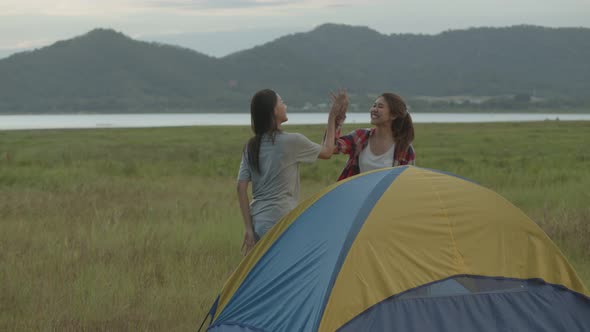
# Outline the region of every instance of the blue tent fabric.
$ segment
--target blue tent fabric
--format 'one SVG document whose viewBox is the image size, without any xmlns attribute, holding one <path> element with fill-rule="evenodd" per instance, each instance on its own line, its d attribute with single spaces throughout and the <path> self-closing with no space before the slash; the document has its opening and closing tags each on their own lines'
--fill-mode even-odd
<svg viewBox="0 0 590 332">
<path fill-rule="evenodd" d="M 234 323 L 228 322 L 223 325 L 220 325 L 209 328 L 208 331 L 215 332 L 266 332 L 266 331 L 252 327 L 241 325 L 237 323 Z"/>
<path fill-rule="evenodd" d="M 281 220 L 256 246 L 227 281 L 209 313 L 211 319 L 207 330 L 218 332 L 320 331 L 542 331 L 590 331 L 590 293 L 561 252 L 538 225 L 504 198 L 474 182 L 440 171 L 403 166 L 365 173 L 330 186 L 308 199 Z"/>
<path fill-rule="evenodd" d="M 444 296 L 440 295 L 404 298 L 400 296 L 393 297 L 369 309 L 338 330 L 342 332 L 359 331 L 449 331 L 475 331 L 484 332 L 506 331 L 555 332 L 559 331 L 576 332 L 590 331 L 590 306 L 586 297 L 559 287 L 534 281 L 521 281 L 526 287 L 511 290 L 466 294 L 463 289 L 456 295 Z M 587 320 L 579 320 L 584 316 Z"/>
<path fill-rule="evenodd" d="M 274 246 L 262 257 L 211 327 L 219 326 L 237 321 L 246 326 L 255 326 L 266 331 L 287 330 L 289 326 L 301 326 L 300 330 L 309 331 L 317 329 L 334 279 L 352 241 L 361 227 L 372 207 L 391 183 L 406 168 L 402 167 L 395 172 L 378 172 L 367 175 L 355 181 L 344 183 L 310 207 L 299 217 L 300 222 L 294 222 L 281 237 L 282 246 Z M 346 209 L 324 209 L 325 206 L 346 206 Z"/>
</svg>

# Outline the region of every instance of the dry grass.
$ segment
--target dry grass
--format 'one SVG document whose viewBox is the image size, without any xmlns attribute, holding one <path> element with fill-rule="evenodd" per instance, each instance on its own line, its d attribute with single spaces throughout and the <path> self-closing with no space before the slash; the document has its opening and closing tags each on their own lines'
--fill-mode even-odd
<svg viewBox="0 0 590 332">
<path fill-rule="evenodd" d="M 60 331 L 195 330 L 223 283 L 241 259 L 239 251 L 242 229 L 235 193 L 235 182 L 241 149 L 249 134 L 247 126 L 217 128 L 170 128 L 123 130 L 103 129 L 99 130 L 29 131 L 0 132 L 0 198 L 0 330 L 39 330 Z M 446 170 L 472 179 L 499 192 L 537 221 L 560 246 L 586 283 L 590 282 L 590 200 L 590 151 L 584 143 L 590 141 L 590 123 L 545 122 L 525 124 L 418 125 L 416 144 L 419 166 Z M 304 167 L 302 173 L 302 193 L 307 196 L 335 180 L 345 160 L 338 158 Z M 301 131 L 318 142 L 322 135 L 321 126 L 288 127 L 288 131 Z"/>
</svg>

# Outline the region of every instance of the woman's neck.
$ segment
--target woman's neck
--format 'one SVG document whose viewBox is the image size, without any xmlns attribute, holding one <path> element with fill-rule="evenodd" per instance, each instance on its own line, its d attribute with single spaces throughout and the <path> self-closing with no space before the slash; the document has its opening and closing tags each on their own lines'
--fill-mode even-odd
<svg viewBox="0 0 590 332">
<path fill-rule="evenodd" d="M 281 132 L 282 131 L 280 127 L 272 129 L 271 129 L 264 133 L 264 135 L 267 135 L 272 136 L 276 134 Z"/>
<path fill-rule="evenodd" d="M 373 136 L 378 139 L 381 140 L 393 140 L 393 134 L 390 126 L 376 126 L 375 131 Z"/>
</svg>

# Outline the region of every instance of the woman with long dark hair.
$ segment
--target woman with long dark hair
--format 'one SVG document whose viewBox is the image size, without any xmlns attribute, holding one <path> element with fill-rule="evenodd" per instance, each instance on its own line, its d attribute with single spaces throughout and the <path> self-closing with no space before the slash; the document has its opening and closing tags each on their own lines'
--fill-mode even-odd
<svg viewBox="0 0 590 332">
<path fill-rule="evenodd" d="M 360 173 L 381 168 L 404 165 L 415 165 L 416 154 L 412 144 L 414 137 L 414 129 L 411 116 L 404 101 L 399 95 L 392 93 L 382 93 L 375 101 L 370 110 L 371 123 L 374 128 L 357 129 L 346 135 L 339 136 L 344 117 L 342 115 L 337 122 L 337 138 L 334 153 L 348 154 L 349 158 L 338 180 L 341 180 Z"/>
<path fill-rule="evenodd" d="M 333 104 L 328 117 L 328 123 L 326 137 L 321 145 L 311 141 L 303 135 L 298 133 L 288 133 L 283 131 L 281 125 L 288 120 L 286 112 L 286 106 L 280 96 L 272 90 L 267 89 L 256 92 L 251 101 L 251 125 L 254 135 L 249 140 L 244 149 L 239 171 L 237 188 L 240 207 L 245 227 L 245 233 L 242 249 L 245 255 L 252 249 L 257 240 L 261 237 L 277 222 L 286 214 L 296 207 L 299 197 L 299 163 L 313 163 L 318 159 L 328 159 L 333 155 L 335 138 L 335 120 L 346 107 L 346 95 L 340 92 L 333 96 Z M 248 198 L 248 185 L 252 181 L 252 203 Z"/>
</svg>

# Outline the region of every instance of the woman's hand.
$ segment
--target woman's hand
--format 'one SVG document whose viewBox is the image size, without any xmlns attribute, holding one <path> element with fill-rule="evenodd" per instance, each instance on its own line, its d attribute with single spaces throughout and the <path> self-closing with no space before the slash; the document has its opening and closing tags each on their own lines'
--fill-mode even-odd
<svg viewBox="0 0 590 332">
<path fill-rule="evenodd" d="M 249 180 L 239 180 L 237 186 L 238 202 L 239 200 L 240 210 L 243 218 L 245 231 L 243 243 L 241 249 L 244 256 L 248 254 L 249 252 L 254 246 L 256 242 L 256 238 L 252 222 L 250 211 L 248 193 Z"/>
<path fill-rule="evenodd" d="M 256 243 L 256 239 L 254 231 L 251 229 L 245 231 L 243 243 L 241 250 L 243 255 L 246 256 L 254 247 Z"/>
<path fill-rule="evenodd" d="M 336 122 L 336 127 L 340 127 L 344 122 L 349 103 L 348 96 L 345 89 L 339 89 L 336 94 L 332 93 L 331 94 L 332 103 L 332 107 L 330 111 L 335 116 Z"/>
</svg>

